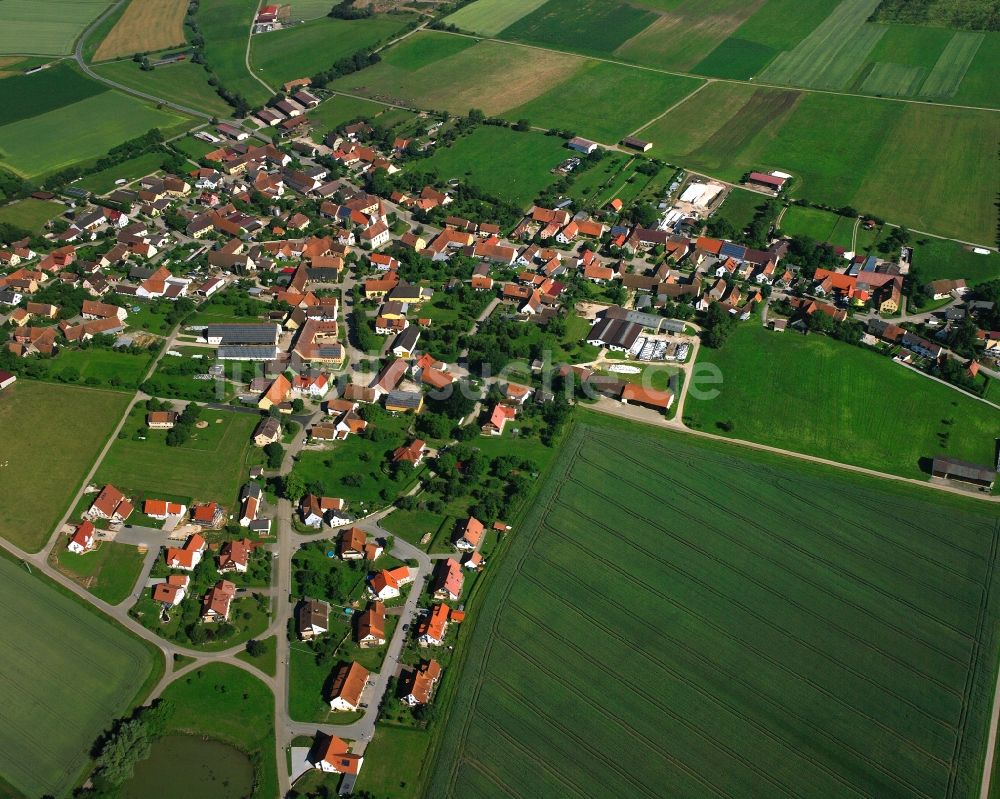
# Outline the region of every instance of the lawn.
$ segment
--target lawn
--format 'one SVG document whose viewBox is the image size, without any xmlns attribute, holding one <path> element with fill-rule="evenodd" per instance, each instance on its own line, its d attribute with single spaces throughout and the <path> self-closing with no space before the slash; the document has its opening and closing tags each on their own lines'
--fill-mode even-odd
<svg viewBox="0 0 1000 799">
<path fill-rule="evenodd" d="M 218 145 L 195 138 L 191 135 L 171 141 L 170 146 L 188 157 L 196 161 L 200 159 L 209 152 L 217 149 Z"/>
<path fill-rule="evenodd" d="M 47 222 L 62 212 L 66 208 L 61 202 L 53 201 L 44 201 L 29 197 L 4 206 L 0 206 L 0 222 L 10 224 L 35 233 L 42 231 Z"/>
<path fill-rule="evenodd" d="M 696 429 L 720 434 L 719 423 L 733 422 L 730 436 L 921 480 L 928 476 L 925 460 L 943 454 L 978 463 L 995 462 L 995 433 L 1000 420 L 1000 411 L 893 363 L 889 358 L 821 336 L 775 334 L 750 321 L 735 331 L 720 350 L 703 350 L 698 362 L 715 363 L 724 378 L 717 399 L 688 398 L 684 415 Z"/>
<path fill-rule="evenodd" d="M 466 660 L 426 793 L 434 797 L 569 796 L 969 796 L 978 785 L 997 661 L 997 625 L 1000 597 L 991 589 L 999 527 L 990 506 L 780 459 L 633 425 L 602 421 L 587 413 L 570 436 L 525 523 L 521 525 L 475 614 Z"/>
<path fill-rule="evenodd" d="M 262 643 L 266 646 L 266 650 L 262 655 L 254 657 L 245 651 L 237 654 L 237 658 L 256 667 L 269 676 L 274 677 L 276 672 L 277 646 L 276 647 L 277 637 L 273 635 L 265 639 L 262 639 Z"/>
<path fill-rule="evenodd" d="M 65 512 L 89 469 L 127 407 L 130 398 L 122 393 L 21 380 L 0 393 L 0 426 L 6 441 L 0 467 L 0 497 L 31 497 L 31 502 L 4 502 L 4 512 L 0 516 L 0 535 L 17 546 L 32 552 L 40 550 Z"/>
<path fill-rule="evenodd" d="M 309 112 L 309 117 L 312 121 L 314 137 L 320 142 L 328 132 L 355 119 L 362 117 L 373 119 L 387 107 L 368 100 L 338 95 L 334 95 Z"/>
<path fill-rule="evenodd" d="M 5 0 L 3 10 L 3 24 L 0 28 L 0 53 L 55 55 L 71 53 L 75 39 L 110 5 L 109 0 L 47 0 L 43 3 L 36 0 Z"/>
<path fill-rule="evenodd" d="M 166 155 L 163 151 L 153 151 L 136 157 L 104 170 L 90 174 L 78 181 L 74 185 L 99 195 L 108 193 L 116 187 L 116 180 L 123 179 L 130 182 L 159 171 Z"/>
<path fill-rule="evenodd" d="M 550 170 L 570 155 L 562 139 L 531 132 L 517 132 L 501 127 L 483 126 L 466 136 L 461 137 L 450 147 L 437 149 L 431 157 L 422 162 L 422 167 L 435 172 L 444 180 L 457 179 L 478 187 L 488 193 L 527 208 L 539 193 L 555 180 Z M 499 152 L 505 153 L 503 158 L 494 157 Z"/>
<path fill-rule="evenodd" d="M 416 546 L 427 548 L 421 541 L 425 535 L 431 534 L 432 538 L 446 520 L 441 514 L 422 509 L 409 510 L 397 509 L 380 521 L 380 526 L 392 534 L 401 538 Z"/>
<path fill-rule="evenodd" d="M 95 347 L 84 349 L 66 349 L 59 352 L 55 359 L 49 362 L 50 366 L 49 377 L 55 379 L 71 370 L 76 370 L 79 381 L 94 383 L 103 387 L 114 387 L 124 391 L 132 391 L 140 385 L 153 357 L 149 354 L 137 354 Z"/>
<path fill-rule="evenodd" d="M 183 62 L 157 67 L 149 71 L 142 71 L 138 65 L 129 59 L 97 65 L 93 68 L 98 74 L 132 88 L 166 99 L 179 105 L 221 117 L 229 117 L 232 113 L 232 108 L 224 102 L 208 83 L 209 75 L 202 66 L 191 62 Z"/>
<path fill-rule="evenodd" d="M 243 95 L 251 105 L 263 104 L 272 94 L 251 75 L 246 66 L 246 53 L 251 22 L 259 5 L 257 0 L 203 0 L 196 15 L 205 41 L 204 48 L 205 60 L 217 75 L 221 84 L 234 93 Z"/>
<path fill-rule="evenodd" d="M 0 702 L 4 708 L 4 722 L 0 731 L 0 771 L 4 780 L 26 796 L 67 795 L 89 761 L 90 748 L 99 734 L 148 690 L 147 680 L 153 671 L 155 650 L 77 600 L 52 587 L 6 558 L 0 558 L 0 600 L 4 608 L 3 680 L 0 684 Z M 36 511 L 41 500 L 37 487 L 32 495 Z M 17 495 L 4 490 L 7 497 Z"/>
<path fill-rule="evenodd" d="M 166 431 L 148 431 L 145 440 L 136 440 L 133 435 L 145 425 L 145 408 L 139 405 L 132 413 L 123 429 L 126 437 L 115 440 L 98 472 L 97 483 L 113 483 L 123 491 L 155 495 L 163 493 L 189 497 L 198 502 L 217 501 L 231 509 L 235 509 L 239 489 L 247 478 L 247 469 L 257 452 L 249 438 L 260 419 L 257 415 L 203 408 L 201 419 L 210 423 L 207 428 L 194 430 L 190 439 L 181 446 L 169 447 L 165 445 Z"/>
<path fill-rule="evenodd" d="M 976 254 L 969 248 L 956 242 L 931 238 L 921 238 L 914 242 L 913 266 L 919 271 L 921 280 L 953 279 L 962 278 L 970 285 L 1000 278 L 1000 256 L 995 252 L 985 255 Z"/>
<path fill-rule="evenodd" d="M 175 113 L 157 109 L 122 93 L 108 91 L 24 120 L 0 126 L 0 165 L 29 177 L 35 177 L 58 170 L 82 161 L 102 156 L 111 148 L 128 139 L 143 135 L 152 128 L 160 128 L 164 133 L 177 132 L 190 123 L 190 119 Z M 73 130 L 73 135 L 67 137 L 66 130 Z"/>
<path fill-rule="evenodd" d="M 725 179 L 738 180 L 750 169 L 781 169 L 795 175 L 794 194 L 834 206 L 849 204 L 898 224 L 973 241 L 990 242 L 995 234 L 994 187 L 1000 178 L 1000 164 L 995 157 L 995 143 L 1000 131 L 1000 119 L 988 112 L 901 103 L 830 94 L 758 89 L 744 85 L 715 82 L 639 133 L 654 142 L 653 154 L 687 167 L 701 169 Z M 953 196 L 963 196 L 963 203 L 952 202 Z"/>
<path fill-rule="evenodd" d="M 576 56 L 525 48 L 499 42 L 481 41 L 439 33 L 420 31 L 386 51 L 381 62 L 360 72 L 339 79 L 330 86 L 341 91 L 419 108 L 449 111 L 456 114 L 465 114 L 472 108 L 478 108 L 491 115 L 499 115 L 530 101 L 575 75 L 586 63 Z"/>
<path fill-rule="evenodd" d="M 375 736 L 365 751 L 366 763 L 358 779 L 357 790 L 388 799 L 418 799 L 420 783 L 417 777 L 429 762 L 426 758 L 432 735 L 426 731 L 385 724 L 376 726 Z"/>
<path fill-rule="evenodd" d="M 702 83 L 694 79 L 641 70 L 604 62 L 588 61 L 583 68 L 567 80 L 523 105 L 505 112 L 506 117 L 514 121 L 524 118 L 541 127 L 568 130 L 604 143 L 613 144 L 644 124 L 661 109 L 670 107 L 699 87 Z M 615 114 L 594 113 L 596 109 L 615 108 Z"/>
<path fill-rule="evenodd" d="M 313 75 L 329 68 L 338 61 L 393 37 L 413 18 L 407 15 L 378 15 L 357 20 L 345 20 L 326 17 L 279 31 L 256 35 L 252 38 L 251 63 L 258 74 L 276 87 L 290 80 Z"/>
<path fill-rule="evenodd" d="M 5 79 L 3 85 L 4 96 L 7 102 L 0 112 L 0 125 L 4 125 L 51 111 L 107 91 L 107 87 L 85 76 L 68 62 L 63 61 L 30 75 L 19 74 Z"/>
<path fill-rule="evenodd" d="M 274 735 L 274 698 L 270 689 L 260 680 L 244 670 L 227 664 L 208 664 L 168 686 L 161 697 L 174 705 L 174 711 L 168 725 L 168 732 L 190 733 L 218 739 L 237 747 L 247 754 L 254 763 L 256 773 L 254 799 L 269 799 L 279 794 Z"/>
<path fill-rule="evenodd" d="M 741 231 L 747 228 L 755 216 L 757 208 L 768 198 L 754 192 L 735 188 L 729 192 L 720 208 L 713 214 L 713 218 L 722 218 L 727 219 L 736 231 Z"/>
<path fill-rule="evenodd" d="M 59 569 L 70 574 L 93 594 L 97 597 L 111 604 L 118 604 L 129 596 L 140 574 L 144 556 L 135 546 L 104 541 L 95 551 L 81 555 L 72 553 L 65 549 L 62 541 L 57 544 Z"/>
</svg>

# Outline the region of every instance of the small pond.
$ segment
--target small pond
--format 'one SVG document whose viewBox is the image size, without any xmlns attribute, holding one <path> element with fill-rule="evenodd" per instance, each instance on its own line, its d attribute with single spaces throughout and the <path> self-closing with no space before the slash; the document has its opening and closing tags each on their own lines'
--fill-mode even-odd
<svg viewBox="0 0 1000 799">
<path fill-rule="evenodd" d="M 153 743 L 150 757 L 136 765 L 134 777 L 122 788 L 122 799 L 245 799 L 252 794 L 254 768 L 248 757 L 238 749 L 219 741 L 187 735 L 167 735 Z"/>
</svg>

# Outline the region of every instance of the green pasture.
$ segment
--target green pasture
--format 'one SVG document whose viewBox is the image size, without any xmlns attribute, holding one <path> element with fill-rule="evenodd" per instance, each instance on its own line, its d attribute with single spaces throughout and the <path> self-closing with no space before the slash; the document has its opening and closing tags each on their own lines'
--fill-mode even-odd
<svg viewBox="0 0 1000 799">
<path fill-rule="evenodd" d="M 527 14 L 535 10 L 547 2 L 547 0 L 477 0 L 445 18 L 445 22 L 463 30 L 490 36 L 494 36 Z"/>
<path fill-rule="evenodd" d="M 188 61 L 157 67 L 149 71 L 144 71 L 134 62 L 130 60 L 106 62 L 93 67 L 96 72 L 104 77 L 135 89 L 170 101 L 185 107 L 223 118 L 231 115 L 233 110 L 208 83 L 209 76 L 203 66 Z"/>
<path fill-rule="evenodd" d="M 153 151 L 128 160 L 109 168 L 87 175 L 74 185 L 99 195 L 109 193 L 116 188 L 116 183 L 120 178 L 130 182 L 160 171 L 162 162 L 166 159 L 166 153 L 162 151 Z"/>
<path fill-rule="evenodd" d="M 0 113 L 0 126 L 8 124 L 49 112 L 98 94 L 108 91 L 107 87 L 85 76 L 68 61 L 60 61 L 45 69 L 30 75 L 21 74 L 5 78 L 3 84 L 3 95 L 6 101 Z"/>
<path fill-rule="evenodd" d="M 244 96 L 251 105 L 258 105 L 267 101 L 272 94 L 246 68 L 246 55 L 251 24 L 259 5 L 257 0 L 203 0 L 196 15 L 205 41 L 204 46 L 205 61 L 217 75 L 221 84 L 233 92 Z"/>
<path fill-rule="evenodd" d="M 72 574 L 81 581 L 90 592 L 100 599 L 112 604 L 118 604 L 130 595 L 140 575 L 145 556 L 134 546 L 105 541 L 100 544 L 96 550 L 81 555 L 73 553 L 63 547 L 63 542 L 57 543 L 59 568 Z"/>
<path fill-rule="evenodd" d="M 0 27 L 0 53 L 52 55 L 69 54 L 77 37 L 110 5 L 109 0 L 47 0 L 43 3 L 36 0 L 3 0 L 3 23 Z"/>
<path fill-rule="evenodd" d="M 610 54 L 632 37 L 637 35 L 657 19 L 657 15 L 647 10 L 615 0 L 549 0 L 536 9 L 522 16 L 497 34 L 500 38 L 531 43 L 571 51 Z"/>
<path fill-rule="evenodd" d="M 10 224 L 31 232 L 40 232 L 48 221 L 60 214 L 66 208 L 62 203 L 55 201 L 45 201 L 29 197 L 0 207 L 0 222 Z"/>
</svg>

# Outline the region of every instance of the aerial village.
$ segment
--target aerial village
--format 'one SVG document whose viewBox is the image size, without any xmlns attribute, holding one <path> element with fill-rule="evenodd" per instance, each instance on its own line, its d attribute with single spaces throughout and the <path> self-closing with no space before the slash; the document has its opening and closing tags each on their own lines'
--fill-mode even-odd
<svg viewBox="0 0 1000 799">
<path fill-rule="evenodd" d="M 294 84 L 280 101 L 256 113 L 259 131 L 224 122 L 197 134 L 216 147 L 184 173 L 152 175 L 101 196 L 74 196 L 71 210 L 47 233 L 0 246 L 0 313 L 8 340 L 0 362 L 0 400 L 19 375 L 97 386 L 121 377 L 85 373 L 89 358 L 146 357 L 144 371 L 127 387 L 137 392 L 135 424 L 118 434 L 165 447 L 211 435 L 216 412 L 234 409 L 253 418 L 252 456 L 236 492 L 222 500 L 91 483 L 65 529 L 65 552 L 85 560 L 107 540 L 137 545 L 145 560 L 128 614 L 166 639 L 219 648 L 291 624 L 291 647 L 308 647 L 322 667 L 318 680 L 300 689 L 323 731 L 294 763 L 355 779 L 364 762 L 362 741 L 380 711 L 426 724 L 462 623 L 470 585 L 489 564 L 489 548 L 515 532 L 504 522 L 523 467 L 503 461 L 489 479 L 506 487 L 443 529 L 396 536 L 381 525 L 393 509 L 410 511 L 447 476 L 471 482 L 470 447 L 559 424 L 565 406 L 577 402 L 668 424 L 679 413 L 685 379 L 705 334 L 721 336 L 733 324 L 761 324 L 777 335 L 832 335 L 852 338 L 909 368 L 938 370 L 948 361 L 948 379 L 961 383 L 1000 358 L 1000 333 L 977 325 L 993 313 L 992 303 L 967 299 L 964 281 L 935 281 L 926 291 L 948 307 L 914 320 L 899 317 L 910 258 L 906 246 L 887 258 L 840 253 L 823 267 L 805 267 L 783 237 L 758 250 L 706 234 L 706 224 L 725 200 L 730 187 L 680 171 L 651 226 L 636 225 L 618 199 L 596 213 L 535 205 L 511 226 L 475 212 L 490 208 L 447 183 L 412 185 L 405 180 L 414 143 L 398 139 L 387 148 L 364 120 L 330 131 L 321 146 L 301 135 L 320 97 Z M 306 454 L 333 471 L 346 448 L 389 476 L 378 494 L 353 500 L 324 491 L 324 481 L 293 477 Z M 745 182 L 766 197 L 781 196 L 791 175 L 753 172 Z M 940 461 L 934 473 L 976 481 L 968 466 Z M 969 328 L 975 354 L 949 347 L 952 331 Z M 572 137 L 569 160 L 593 154 L 597 144 Z M 652 366 L 668 368 L 661 383 L 644 379 Z M 386 450 L 389 430 L 401 435 L 398 445 Z M 642 152 L 647 142 L 624 142 Z"/>
</svg>

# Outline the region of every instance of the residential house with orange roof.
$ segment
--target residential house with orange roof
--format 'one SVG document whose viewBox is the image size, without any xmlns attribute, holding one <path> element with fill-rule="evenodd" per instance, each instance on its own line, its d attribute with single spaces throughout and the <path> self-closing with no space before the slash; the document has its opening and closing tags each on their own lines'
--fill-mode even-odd
<svg viewBox="0 0 1000 799">
<path fill-rule="evenodd" d="M 364 756 L 350 752 L 347 743 L 337 736 L 318 733 L 310 753 L 309 758 L 315 769 L 329 773 L 355 775 L 359 773 L 364 761 Z"/>
<path fill-rule="evenodd" d="M 336 670 L 331 684 L 329 702 L 331 710 L 338 711 L 356 711 L 361 703 L 363 693 L 371 677 L 371 673 L 358 662 L 341 663 Z"/>
<path fill-rule="evenodd" d="M 444 600 L 459 600 L 464 582 L 464 575 L 461 569 L 461 564 L 452 558 L 437 561 L 434 572 L 435 577 L 431 587 L 434 598 Z"/>
<path fill-rule="evenodd" d="M 424 616 L 418 628 L 418 641 L 421 646 L 439 646 L 444 642 L 451 611 L 450 607 L 442 602 L 433 606 L 430 613 Z"/>
<path fill-rule="evenodd" d="M 77 525 L 68 543 L 67 548 L 70 552 L 77 554 L 82 554 L 92 551 L 96 548 L 96 529 L 90 520 L 85 519 L 81 523 Z"/>
<path fill-rule="evenodd" d="M 167 576 L 165 580 L 154 585 L 152 589 L 152 599 L 165 607 L 176 607 L 186 598 L 191 578 L 187 575 L 172 574 Z"/>
<path fill-rule="evenodd" d="M 205 623 L 222 622 L 229 620 L 231 605 L 236 593 L 236 585 L 230 581 L 221 578 L 206 594 L 202 603 L 201 621 Z"/>
<path fill-rule="evenodd" d="M 468 518 L 458 524 L 456 533 L 455 546 L 459 551 L 470 552 L 478 548 L 483 538 L 485 530 L 484 524 L 473 516 L 469 516 Z"/>
<path fill-rule="evenodd" d="M 402 700 L 411 707 L 427 705 L 430 701 L 433 690 L 441 674 L 440 664 L 435 660 L 424 661 L 411 671 L 404 684 L 404 693 Z"/>
<path fill-rule="evenodd" d="M 370 602 L 366 610 L 359 614 L 355 614 L 355 639 L 360 648 L 372 648 L 382 646 L 386 643 L 386 612 L 384 603 L 378 599 Z"/>
</svg>

